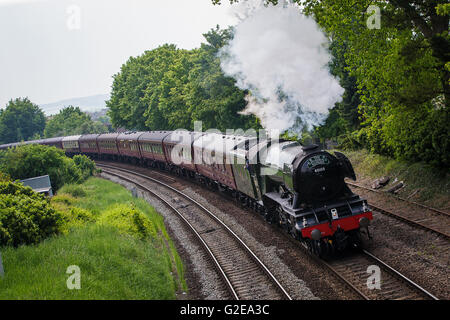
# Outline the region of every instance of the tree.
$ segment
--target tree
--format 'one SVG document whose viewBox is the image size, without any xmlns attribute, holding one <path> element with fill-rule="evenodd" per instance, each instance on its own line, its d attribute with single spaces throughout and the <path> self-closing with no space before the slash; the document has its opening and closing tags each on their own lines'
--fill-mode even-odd
<svg viewBox="0 0 450 320">
<path fill-rule="evenodd" d="M 224 132 L 228 129 L 242 129 L 246 130 L 250 128 L 257 129 L 261 127 L 258 120 L 253 116 L 244 116 L 239 114 L 246 106 L 245 96 L 246 92 L 237 88 L 235 85 L 236 81 L 232 78 L 224 75 L 220 65 L 220 59 L 218 55 L 219 50 L 232 38 L 232 32 L 231 28 L 222 30 L 218 26 L 203 35 L 207 42 L 201 44 L 201 48 L 194 53 L 191 57 L 193 62 L 193 66 L 189 72 L 189 81 L 185 87 L 188 108 L 192 111 L 192 119 L 191 128 L 194 120 L 202 120 L 204 129 L 214 128 Z"/>
<path fill-rule="evenodd" d="M 45 129 L 44 133 L 46 138 L 61 136 L 77 135 L 81 134 L 96 133 L 102 133 L 108 131 L 107 127 L 100 122 L 96 122 L 92 121 L 89 115 L 81 111 L 79 107 L 68 106 L 70 107 L 63 108 L 58 114 L 54 116 L 49 120 Z"/>
<path fill-rule="evenodd" d="M 177 49 L 175 45 L 166 44 L 135 58 L 131 58 L 121 67 L 121 71 L 115 75 L 110 99 L 107 105 L 113 126 L 139 130 L 171 130 L 181 128 L 194 130 L 194 121 L 199 120 L 203 122 L 203 129 L 213 128 L 224 129 L 259 127 L 258 121 L 252 116 L 244 116 L 237 113 L 245 108 L 244 92 L 235 86 L 235 80 L 225 76 L 221 70 L 217 51 L 231 38 L 231 30 L 221 30 L 217 27 L 204 35 L 207 43 L 202 44 L 200 48 L 191 50 Z"/>
<path fill-rule="evenodd" d="M 360 121 L 359 106 L 361 102 L 360 95 L 358 91 L 357 82 L 356 78 L 350 74 L 349 67 L 345 60 L 345 55 L 348 50 L 348 43 L 334 39 L 333 40 L 330 45 L 330 50 L 333 56 L 333 60 L 330 64 L 330 72 L 340 80 L 340 84 L 345 90 L 342 101 L 336 104 L 335 110 L 339 118 L 343 120 L 345 131 L 350 132 L 360 127 Z M 330 111 L 329 118 L 336 116 Z"/>
<path fill-rule="evenodd" d="M 447 140 L 442 138 L 449 132 L 447 124 L 449 120 L 448 70 L 444 69 L 449 57 L 448 17 L 439 16 L 436 9 L 440 1 L 361 1 L 349 3 L 333 0 L 309 0 L 304 2 L 306 13 L 314 16 L 316 20 L 330 35 L 333 39 L 343 39 L 349 49 L 344 56 L 349 74 L 356 79 L 361 102 L 359 107 L 363 118 L 361 136 L 369 149 L 376 152 L 410 160 L 422 160 L 443 166 L 448 164 L 449 146 Z M 368 17 L 366 13 L 368 6 L 375 4 L 381 8 L 381 29 L 368 29 L 366 23 Z"/>
<path fill-rule="evenodd" d="M 450 7 L 447 0 L 393 0 L 389 1 L 375 0 L 346 1 L 334 0 L 296 0 L 301 6 L 302 13 L 312 16 L 333 42 L 338 44 L 338 48 L 330 48 L 345 69 L 339 70 L 342 84 L 346 90 L 343 101 L 336 109 L 341 119 L 345 119 L 347 130 L 360 130 L 355 135 L 372 151 L 414 161 L 421 160 L 441 166 L 449 166 L 450 146 L 448 142 L 450 117 L 448 107 L 450 103 L 449 79 L 450 71 L 450 39 L 448 29 L 450 13 Z M 372 4 L 379 7 L 381 15 L 381 29 L 368 28 L 367 22 L 372 18 L 367 11 Z M 354 106 L 357 102 L 360 119 L 356 115 Z M 266 1 L 275 4 L 276 0 Z M 221 1 L 213 0 L 216 4 Z"/>
<path fill-rule="evenodd" d="M 173 45 L 164 45 L 151 51 L 147 51 L 142 55 L 138 57 L 130 57 L 128 61 L 122 66 L 120 72 L 114 76 L 111 97 L 106 103 L 111 120 L 114 127 L 123 127 L 140 130 L 149 129 L 168 129 L 168 125 L 167 121 L 159 109 L 159 100 L 164 93 L 162 86 L 164 74 L 170 71 L 170 66 L 177 57 L 184 53 Z"/>
<path fill-rule="evenodd" d="M 11 143 L 31 139 L 32 137 L 41 136 L 45 127 L 45 116 L 41 109 L 27 98 L 18 98 L 14 100 L 11 100 L 6 107 L 6 109 L 0 110 L 0 143 Z"/>
</svg>

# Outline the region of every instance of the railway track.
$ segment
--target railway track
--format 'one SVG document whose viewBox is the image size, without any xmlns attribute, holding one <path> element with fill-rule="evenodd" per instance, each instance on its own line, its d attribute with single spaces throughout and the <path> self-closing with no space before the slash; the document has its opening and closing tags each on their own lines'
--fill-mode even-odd
<svg viewBox="0 0 450 320">
<path fill-rule="evenodd" d="M 333 272 L 350 287 L 360 295 L 363 299 L 370 300 L 437 300 L 439 299 L 423 288 L 366 250 L 362 250 L 361 254 L 353 254 L 328 262 L 322 262 Z M 380 269 L 379 288 L 375 286 L 375 281 L 369 281 L 373 286 L 366 284 L 374 269 L 370 269 L 372 265 Z"/>
<path fill-rule="evenodd" d="M 329 270 L 352 290 L 362 299 L 371 300 L 388 299 L 403 300 L 407 299 L 412 300 L 439 300 L 435 296 L 369 252 L 364 249 L 362 252 L 350 255 L 328 262 L 312 256 L 317 262 Z M 381 273 L 381 280 L 380 289 L 369 289 L 367 285 L 367 279 L 370 275 L 367 271 L 369 266 L 379 266 Z M 181 191 L 142 174 L 134 172 L 130 170 L 118 167 L 111 167 L 117 170 L 127 172 L 138 175 L 144 179 L 150 179 L 156 183 L 164 185 L 180 195 Z M 151 171 L 159 178 L 172 183 L 178 181 L 168 176 L 155 171 Z M 308 250 L 297 241 L 288 236 L 287 237 L 306 252 Z M 235 273 L 239 274 L 240 271 L 235 269 L 234 265 L 228 265 Z M 97 163 L 99 167 L 107 168 L 112 166 Z M 282 299 L 290 299 L 289 295 L 284 295 Z M 278 288 L 277 292 L 282 292 L 286 290 Z M 135 184 L 137 180 L 127 180 Z M 202 208 L 206 209 L 201 204 L 197 204 Z M 248 269 L 251 275 L 252 269 Z M 205 231 L 207 234 L 210 229 Z"/>
<path fill-rule="evenodd" d="M 210 211 L 201 204 L 184 193 L 156 179 L 123 168 L 97 163 L 103 172 L 117 177 L 131 183 L 148 192 L 161 201 L 171 210 L 179 216 L 192 232 L 205 249 L 219 273 L 233 298 L 239 300 L 262 299 L 284 299 L 293 300 L 280 283 L 265 265 L 245 243 L 242 239 Z M 166 175 L 165 179 L 172 179 Z"/>
<path fill-rule="evenodd" d="M 406 199 L 394 196 L 392 198 L 405 202 L 410 206 L 414 206 L 421 209 L 420 210 L 396 209 L 392 209 L 392 206 L 395 206 L 395 203 L 385 203 L 383 207 L 379 205 L 375 205 L 368 194 L 361 194 L 366 197 L 371 207 L 381 213 L 395 218 L 408 224 L 436 234 L 442 236 L 446 240 L 450 240 L 450 215 L 446 212 L 416 203 L 417 202 L 411 202 Z M 379 191 L 346 181 L 347 184 L 354 187 L 362 189 L 369 193 L 386 195 Z"/>
<path fill-rule="evenodd" d="M 409 200 L 395 195 L 390 195 L 393 197 L 398 200 L 414 205 L 421 208 L 435 212 L 442 215 L 450 216 L 450 213 L 431 207 L 412 201 Z M 367 190 L 376 193 L 380 194 L 384 194 L 385 193 L 365 186 L 364 186 L 346 180 L 346 183 L 351 186 Z"/>
</svg>

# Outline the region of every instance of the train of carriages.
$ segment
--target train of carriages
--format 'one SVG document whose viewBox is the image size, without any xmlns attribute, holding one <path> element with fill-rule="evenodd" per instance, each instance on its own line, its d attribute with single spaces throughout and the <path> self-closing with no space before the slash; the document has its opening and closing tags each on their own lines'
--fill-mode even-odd
<svg viewBox="0 0 450 320">
<path fill-rule="evenodd" d="M 84 154 L 94 159 L 99 159 L 128 162 L 171 171 L 183 176 L 198 180 L 212 188 L 228 193 L 237 200 L 260 213 L 270 223 L 277 224 L 295 238 L 301 241 L 315 254 L 323 256 L 352 247 L 361 247 L 362 243 L 361 233 L 369 234 L 368 226 L 373 218 L 372 213 L 365 200 L 351 191 L 345 183 L 345 177 L 356 179 L 351 163 L 346 156 L 338 152 L 332 154 L 320 149 L 316 145 L 302 146 L 298 142 L 267 139 L 262 139 L 252 136 L 180 131 L 152 131 L 150 132 L 134 132 L 80 135 L 54 138 L 1 145 L 0 149 L 12 148 L 22 144 L 34 143 L 52 146 L 65 150 L 67 155 Z"/>
</svg>

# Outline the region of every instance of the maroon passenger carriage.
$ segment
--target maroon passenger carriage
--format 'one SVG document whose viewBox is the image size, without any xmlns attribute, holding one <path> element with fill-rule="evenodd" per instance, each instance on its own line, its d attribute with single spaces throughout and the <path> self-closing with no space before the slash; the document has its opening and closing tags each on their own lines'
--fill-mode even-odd
<svg viewBox="0 0 450 320">
<path fill-rule="evenodd" d="M 62 142 L 62 146 L 64 150 L 68 156 L 72 156 L 78 154 L 80 154 L 79 141 L 79 137 L 80 139 L 81 135 L 75 135 L 73 136 L 63 137 Z"/>
<path fill-rule="evenodd" d="M 119 158 L 119 153 L 117 143 L 117 138 L 119 135 L 119 133 L 105 133 L 107 134 L 102 134 L 97 137 L 97 142 L 99 153 L 99 158 L 101 159 L 118 160 Z"/>
<path fill-rule="evenodd" d="M 80 149 L 81 153 L 93 158 L 96 159 L 99 157 L 99 153 L 97 141 L 99 134 L 84 134 L 86 135 L 82 135 L 79 139 Z"/>
<path fill-rule="evenodd" d="M 142 158 L 142 164 L 152 167 L 166 168 L 167 159 L 164 150 L 163 141 L 165 137 L 169 135 L 172 131 L 152 131 L 146 132 L 139 136 L 138 141 Z"/>
<path fill-rule="evenodd" d="M 235 147 L 237 143 L 241 142 L 241 139 L 235 136 L 219 134 L 220 133 L 206 133 L 195 140 L 193 144 L 193 148 L 196 170 L 199 175 L 200 179 L 202 179 L 208 184 L 215 184 L 222 190 L 228 188 L 232 190 L 237 190 L 232 167 L 233 161 L 234 160 L 227 156 L 231 150 Z"/>
<path fill-rule="evenodd" d="M 140 163 L 142 157 L 139 146 L 138 142 L 138 138 L 144 133 L 142 132 L 126 132 L 118 135 L 117 140 L 117 145 L 121 160 L 124 161 L 130 162 L 134 164 Z"/>
<path fill-rule="evenodd" d="M 178 131 L 173 131 L 163 139 L 163 148 L 167 161 L 168 169 L 184 176 L 188 176 L 194 178 L 196 173 L 196 169 L 194 161 L 192 143 L 198 138 L 204 134 L 200 132 L 191 132 L 184 130 L 176 130 Z"/>
</svg>

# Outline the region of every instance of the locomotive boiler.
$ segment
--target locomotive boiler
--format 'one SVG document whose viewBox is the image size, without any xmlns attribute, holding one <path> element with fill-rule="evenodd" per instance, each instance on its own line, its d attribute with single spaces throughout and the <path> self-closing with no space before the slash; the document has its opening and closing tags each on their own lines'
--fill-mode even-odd
<svg viewBox="0 0 450 320">
<path fill-rule="evenodd" d="M 349 247 L 361 247 L 361 229 L 366 230 L 369 236 L 368 228 L 372 215 L 366 201 L 351 191 L 345 183 L 345 177 L 356 180 L 352 165 L 346 156 L 338 152 L 333 155 L 328 152 L 319 149 L 318 145 L 301 146 L 298 142 L 282 141 L 277 143 L 269 144 L 259 152 L 259 163 L 254 168 L 255 174 L 259 176 L 260 195 L 265 207 L 265 217 L 267 221 L 278 224 L 295 238 L 301 240 L 316 254 L 321 256 L 331 254 Z"/>
</svg>

